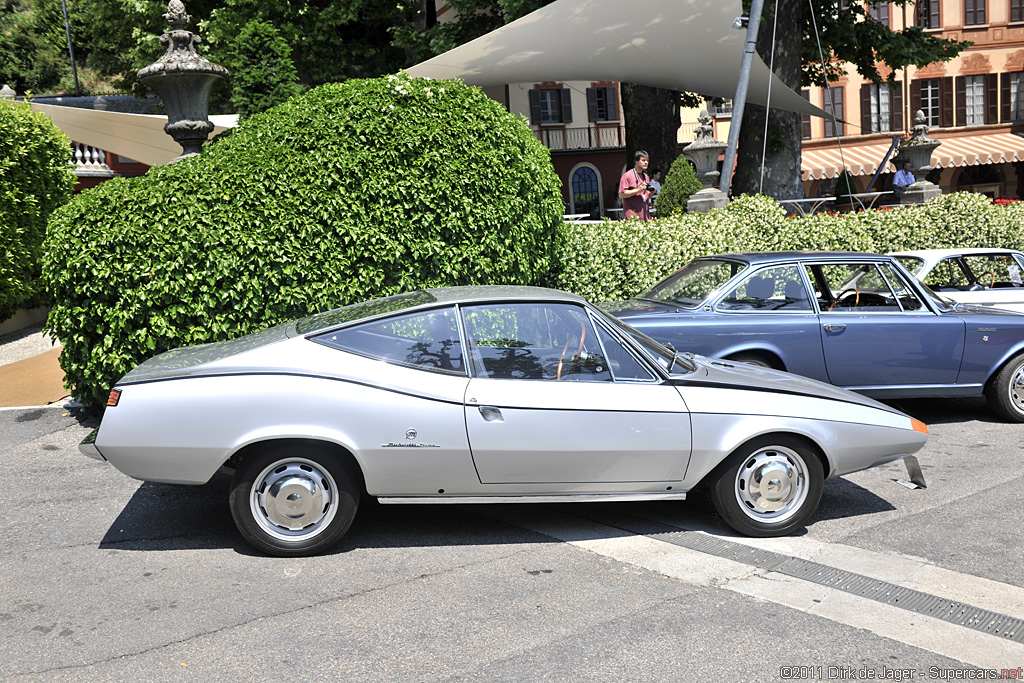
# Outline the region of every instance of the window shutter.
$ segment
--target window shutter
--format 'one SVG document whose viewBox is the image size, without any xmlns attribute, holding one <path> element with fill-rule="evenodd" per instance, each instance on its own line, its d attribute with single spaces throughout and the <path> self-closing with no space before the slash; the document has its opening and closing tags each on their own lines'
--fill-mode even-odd
<svg viewBox="0 0 1024 683">
<path fill-rule="evenodd" d="M 1001 122 L 1010 122 L 1012 114 L 1011 103 L 1011 74 L 1004 73 L 1000 75 L 1001 82 L 1000 95 L 1001 99 L 1000 116 Z"/>
<path fill-rule="evenodd" d="M 540 125 L 542 116 L 541 110 L 540 95 L 539 90 L 532 89 L 529 92 L 529 96 L 531 116 L 531 122 L 535 125 Z"/>
<path fill-rule="evenodd" d="M 861 134 L 868 134 L 876 131 L 873 125 L 871 107 L 871 91 L 873 84 L 869 83 L 865 83 L 861 85 L 860 99 L 861 117 Z"/>
<path fill-rule="evenodd" d="M 836 118 L 841 119 L 845 118 L 844 109 L 844 103 L 843 99 L 844 89 L 842 86 L 831 88 L 835 105 Z M 836 122 L 837 135 L 845 135 L 845 124 L 840 120 Z"/>
<path fill-rule="evenodd" d="M 618 121 L 618 109 L 617 92 L 616 87 L 610 85 L 606 90 L 607 121 Z"/>
<path fill-rule="evenodd" d="M 986 124 L 993 124 L 998 123 L 998 93 L 999 87 L 997 74 L 985 74 L 985 120 Z"/>
<path fill-rule="evenodd" d="M 563 124 L 572 122 L 571 91 L 567 88 L 561 89 L 562 119 Z"/>
<path fill-rule="evenodd" d="M 890 132 L 898 132 L 904 130 L 903 101 L 903 96 L 902 83 L 898 81 L 891 84 L 890 90 L 891 94 L 891 121 Z"/>
<path fill-rule="evenodd" d="M 943 77 L 940 81 L 940 96 L 941 106 L 940 127 L 952 127 L 955 125 L 954 120 L 954 100 L 953 77 Z"/>
<path fill-rule="evenodd" d="M 961 126 L 966 125 L 966 89 L 964 76 L 957 76 L 955 79 L 955 115 L 954 126 L 958 125 Z"/>
<path fill-rule="evenodd" d="M 927 28 L 937 28 L 941 27 L 939 12 L 940 12 L 940 4 L 939 0 L 929 0 L 928 5 L 928 21 Z"/>
<path fill-rule="evenodd" d="M 922 107 L 921 80 L 912 80 L 910 88 L 911 122 L 912 126 L 916 115 L 917 111 L 921 110 Z"/>
<path fill-rule="evenodd" d="M 976 18 L 978 24 L 982 24 L 986 23 L 986 0 L 975 0 L 976 6 L 975 10 Z"/>
<path fill-rule="evenodd" d="M 587 88 L 586 93 L 587 93 L 588 109 L 588 120 L 592 122 L 598 121 L 599 117 L 597 95 L 597 88 Z"/>
<path fill-rule="evenodd" d="M 964 25 L 970 25 L 975 24 L 974 18 L 975 12 L 974 13 L 975 0 L 964 0 Z"/>
<path fill-rule="evenodd" d="M 1024 5 L 1021 0 L 1011 0 L 1010 5 L 1010 22 L 1019 22 L 1024 21 L 1024 12 L 1022 12 L 1022 8 Z"/>
</svg>

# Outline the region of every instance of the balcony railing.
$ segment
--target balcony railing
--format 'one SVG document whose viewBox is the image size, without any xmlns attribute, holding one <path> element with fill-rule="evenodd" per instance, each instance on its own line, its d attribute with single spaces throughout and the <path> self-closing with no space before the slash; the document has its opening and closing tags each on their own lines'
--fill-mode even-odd
<svg viewBox="0 0 1024 683">
<path fill-rule="evenodd" d="M 603 127 L 589 127 L 544 129 L 534 131 L 536 135 L 546 147 L 552 150 L 580 150 L 625 147 L 625 126 Z"/>
<path fill-rule="evenodd" d="M 75 175 L 80 176 L 96 176 L 111 177 L 115 174 L 106 163 L 105 152 L 97 148 L 73 141 L 72 146 L 73 155 L 71 163 L 75 166 Z"/>
</svg>

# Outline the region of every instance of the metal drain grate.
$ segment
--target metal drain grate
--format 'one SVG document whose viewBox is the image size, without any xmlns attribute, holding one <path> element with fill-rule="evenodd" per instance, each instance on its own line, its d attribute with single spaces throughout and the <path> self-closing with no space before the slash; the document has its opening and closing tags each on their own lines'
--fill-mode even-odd
<svg viewBox="0 0 1024 683">
<path fill-rule="evenodd" d="M 559 508 L 565 513 L 697 551 L 775 572 L 862 597 L 1019 643 L 1024 643 L 1024 620 L 872 578 L 803 559 L 760 549 L 700 533 L 594 506 L 587 506 L 585 515 L 579 506 Z"/>
</svg>

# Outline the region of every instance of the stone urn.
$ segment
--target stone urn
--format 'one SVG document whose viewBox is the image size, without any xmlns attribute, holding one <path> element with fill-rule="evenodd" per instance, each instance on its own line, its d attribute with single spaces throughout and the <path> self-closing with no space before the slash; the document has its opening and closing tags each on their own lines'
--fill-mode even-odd
<svg viewBox="0 0 1024 683">
<path fill-rule="evenodd" d="M 185 29 L 191 19 L 186 13 L 181 0 L 171 0 L 164 18 L 172 29 L 161 36 L 160 41 L 166 48 L 166 53 L 158 60 L 140 70 L 137 75 L 140 81 L 158 93 L 166 109 L 169 121 L 163 128 L 182 148 L 183 152 L 170 163 L 198 154 L 214 127 L 208 118 L 208 106 L 210 93 L 214 84 L 228 77 L 228 70 L 197 55 L 195 46 L 202 41 L 199 36 Z"/>
<path fill-rule="evenodd" d="M 691 212 L 707 212 L 714 208 L 721 208 L 727 205 L 729 200 L 726 194 L 715 186 L 720 176 L 718 165 L 719 156 L 726 149 L 727 144 L 713 137 L 712 119 L 706 110 L 702 110 L 698 117 L 698 125 L 695 130 L 695 141 L 683 148 L 682 153 L 695 164 L 697 177 L 703 188 L 690 197 L 687 203 L 687 210 Z"/>
<path fill-rule="evenodd" d="M 900 204 L 910 204 L 923 203 L 933 197 L 941 195 L 941 188 L 925 178 L 932 169 L 930 158 L 933 152 L 942 143 L 932 138 L 927 135 L 927 121 L 923 111 L 918 110 L 915 115 L 915 123 L 911 137 L 903 142 L 900 147 L 898 157 L 909 160 L 916 182 L 908 186 L 900 199 Z"/>
</svg>

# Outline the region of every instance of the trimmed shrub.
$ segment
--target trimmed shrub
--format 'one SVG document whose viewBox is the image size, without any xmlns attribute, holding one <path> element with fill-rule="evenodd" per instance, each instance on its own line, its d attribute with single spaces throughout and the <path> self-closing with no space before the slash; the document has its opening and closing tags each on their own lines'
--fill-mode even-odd
<svg viewBox="0 0 1024 683">
<path fill-rule="evenodd" d="M 228 49 L 228 59 L 225 65 L 230 71 L 232 80 L 231 105 L 241 120 L 277 105 L 303 92 L 292 58 L 289 45 L 270 22 L 252 20 L 246 24 Z"/>
<path fill-rule="evenodd" d="M 51 212 L 70 198 L 75 178 L 70 162 L 71 150 L 68 138 L 52 122 L 48 116 L 31 110 L 28 105 L 0 98 L 0 321 L 7 320 L 18 308 L 37 306 L 43 299 L 40 275 L 42 247 L 48 218 Z"/>
<path fill-rule="evenodd" d="M 911 205 L 839 214 L 822 213 L 803 217 L 788 217 L 775 200 L 764 195 L 739 197 L 723 209 L 661 218 L 647 223 L 606 222 L 599 224 L 564 224 L 559 242 L 560 269 L 550 279 L 551 286 L 571 291 L 595 301 L 621 300 L 636 296 L 696 257 L 729 252 L 792 250 L 828 250 L 884 253 L 893 251 L 928 248 L 1000 247 L 1021 249 L 1024 245 L 1024 201 L 998 207 L 982 194 L 958 193 L 939 196 L 922 205 Z"/>
<path fill-rule="evenodd" d="M 701 189 L 701 183 L 697 178 L 694 168 L 684 155 L 679 155 L 672 164 L 660 192 L 653 203 L 658 216 L 669 216 L 678 212 L 685 212 L 688 198 Z"/>
<path fill-rule="evenodd" d="M 170 348 L 237 337 L 289 319 L 367 299 L 430 286 L 500 283 L 531 284 L 549 269 L 563 210 L 558 181 L 546 150 L 525 124 L 475 87 L 399 76 L 324 85 L 246 121 L 197 157 L 153 169 L 139 179 L 113 179 L 81 195 L 56 214 L 50 223 L 44 272 L 56 303 L 47 325 L 65 344 L 61 362 L 74 397 L 88 406 L 102 406 L 110 386 L 137 363 Z"/>
</svg>

